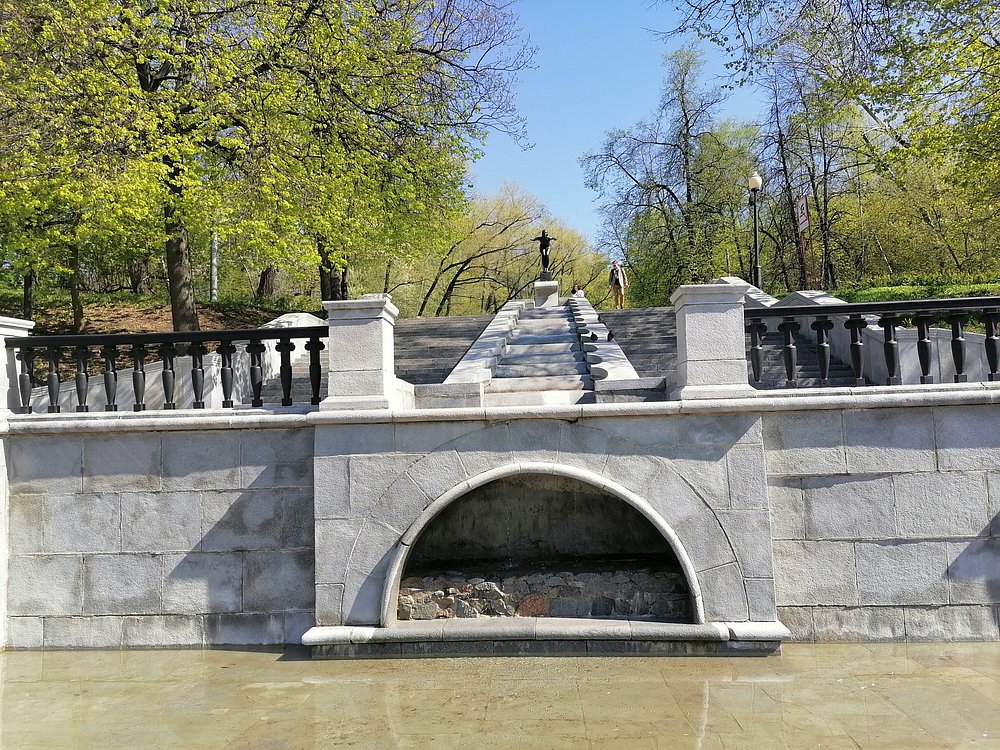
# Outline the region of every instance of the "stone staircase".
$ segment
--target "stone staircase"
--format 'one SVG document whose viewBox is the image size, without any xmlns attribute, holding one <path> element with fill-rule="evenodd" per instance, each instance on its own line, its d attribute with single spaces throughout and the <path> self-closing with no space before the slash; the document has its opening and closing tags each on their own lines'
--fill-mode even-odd
<svg viewBox="0 0 1000 750">
<path fill-rule="evenodd" d="M 441 383 L 492 319 L 492 316 L 458 316 L 426 319 L 421 318 L 397 320 L 394 332 L 395 370 L 397 377 L 415 385 Z M 308 370 L 309 358 L 304 354 L 293 362 L 292 398 L 295 404 L 308 404 L 311 394 Z M 261 397 L 265 404 L 280 405 L 282 397 L 280 379 L 274 378 L 264 384 Z M 327 394 L 327 374 L 324 367 L 320 389 L 321 396 Z"/>
<path fill-rule="evenodd" d="M 492 380 L 485 389 L 484 402 L 486 406 L 547 405 L 593 403 L 593 384 L 572 313 L 566 306 L 522 310 L 502 358 L 493 371 Z"/>
</svg>

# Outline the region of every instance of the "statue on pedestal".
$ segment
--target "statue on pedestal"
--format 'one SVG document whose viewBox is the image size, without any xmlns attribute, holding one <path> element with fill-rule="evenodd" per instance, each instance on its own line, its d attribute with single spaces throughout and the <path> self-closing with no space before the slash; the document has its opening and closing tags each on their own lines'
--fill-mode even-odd
<svg viewBox="0 0 1000 750">
<path fill-rule="evenodd" d="M 539 250 L 541 257 L 542 272 L 539 279 L 543 281 L 549 281 L 553 279 L 552 274 L 549 270 L 549 252 L 551 243 L 557 239 L 548 235 L 546 230 L 543 229 L 540 235 L 532 240 L 539 243 Z"/>
</svg>

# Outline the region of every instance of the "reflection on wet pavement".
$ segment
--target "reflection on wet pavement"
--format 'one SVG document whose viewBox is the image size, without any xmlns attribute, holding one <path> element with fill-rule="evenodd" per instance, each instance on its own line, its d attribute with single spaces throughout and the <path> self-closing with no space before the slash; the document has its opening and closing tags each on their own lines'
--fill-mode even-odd
<svg viewBox="0 0 1000 750">
<path fill-rule="evenodd" d="M 956 644 L 785 645 L 783 655 L 764 658 L 572 658 L 564 657 L 319 661 L 271 653 L 222 651 L 18 652 L 0 654 L 0 748 L 22 748 L 547 748 L 698 748 L 946 748 L 1000 746 L 1000 643 Z"/>
</svg>

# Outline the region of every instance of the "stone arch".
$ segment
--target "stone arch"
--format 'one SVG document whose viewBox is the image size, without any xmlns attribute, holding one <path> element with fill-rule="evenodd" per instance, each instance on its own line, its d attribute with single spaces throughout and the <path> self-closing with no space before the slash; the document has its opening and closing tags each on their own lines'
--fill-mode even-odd
<svg viewBox="0 0 1000 750">
<path fill-rule="evenodd" d="M 515 462 L 482 472 L 459 483 L 430 502 L 409 526 L 393 549 L 383 584 L 380 621 L 381 626 L 391 625 L 396 619 L 396 604 L 401 578 L 414 543 L 434 519 L 445 509 L 473 490 L 496 480 L 523 474 L 546 474 L 574 479 L 597 488 L 628 504 L 642 515 L 660 533 L 672 550 L 684 575 L 691 597 L 691 607 L 695 624 L 705 623 L 704 604 L 696 570 L 691 558 L 677 534 L 668 522 L 642 497 L 615 481 L 588 469 L 543 462 Z"/>
</svg>

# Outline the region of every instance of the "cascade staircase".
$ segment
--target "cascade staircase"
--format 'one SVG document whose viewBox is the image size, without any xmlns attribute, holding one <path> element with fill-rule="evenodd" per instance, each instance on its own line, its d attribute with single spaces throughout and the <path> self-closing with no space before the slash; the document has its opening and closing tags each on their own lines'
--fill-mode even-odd
<svg viewBox="0 0 1000 750">
<path fill-rule="evenodd" d="M 594 402 L 593 385 L 572 312 L 567 306 L 523 310 L 502 358 L 494 369 L 491 382 L 486 388 L 484 402 L 487 406 L 544 405 L 559 405 Z"/>
</svg>

